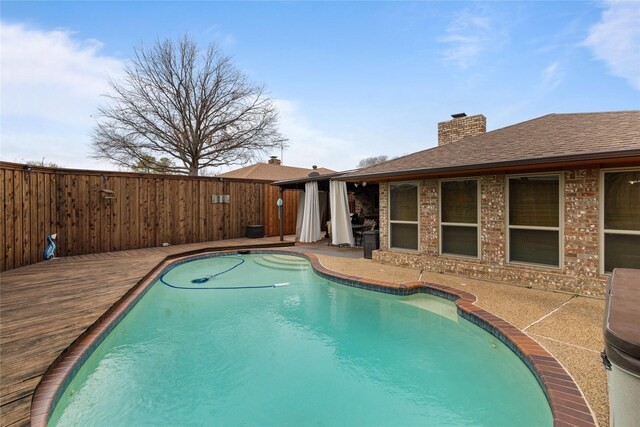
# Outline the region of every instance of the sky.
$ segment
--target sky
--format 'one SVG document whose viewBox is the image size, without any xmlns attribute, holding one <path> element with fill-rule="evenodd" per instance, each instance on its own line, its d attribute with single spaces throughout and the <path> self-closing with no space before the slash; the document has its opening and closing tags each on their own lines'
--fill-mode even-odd
<svg viewBox="0 0 640 427">
<path fill-rule="evenodd" d="M 214 42 L 253 83 L 264 84 L 279 110 L 280 131 L 290 142 L 283 154 L 283 164 L 302 167 L 320 166 L 336 170 L 354 169 L 361 159 L 377 155 L 398 156 L 437 146 L 437 122 L 448 120 L 453 113 L 485 114 L 489 131 L 547 114 L 640 109 L 640 1 L 604 2 L 178 2 L 123 1 L 101 2 L 60 2 L 2 1 L 0 5 L 0 159 L 11 162 L 48 161 L 69 168 L 119 170 L 114 164 L 91 158 L 90 137 L 98 107 L 105 104 L 109 78 L 118 81 L 136 46 L 148 46 L 161 39 L 177 39 L 186 34 L 203 47 Z M 210 172 L 221 172 L 239 167 L 232 165 Z M 279 150 L 262 156 L 279 155 Z"/>
</svg>

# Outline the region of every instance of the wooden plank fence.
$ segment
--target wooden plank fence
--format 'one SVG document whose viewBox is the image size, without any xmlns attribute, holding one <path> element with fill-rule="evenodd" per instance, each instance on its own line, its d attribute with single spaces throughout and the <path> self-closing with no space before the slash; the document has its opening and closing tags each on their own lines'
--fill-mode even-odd
<svg viewBox="0 0 640 427">
<path fill-rule="evenodd" d="M 57 233 L 57 256 L 67 256 L 160 246 L 164 243 L 181 244 L 220 240 L 245 236 L 245 225 L 264 224 L 266 235 L 276 235 L 280 232 L 276 201 L 280 195 L 278 189 L 266 182 L 210 177 L 196 177 L 33 167 L 29 170 L 22 164 L 0 162 L 0 183 L 1 187 L 0 214 L 4 219 L 0 231 L 0 272 L 41 261 L 48 234 Z M 285 234 L 295 234 L 298 197 L 297 191 L 286 191 L 284 195 Z M 229 203 L 212 203 L 212 195 L 229 195 Z"/>
<path fill-rule="evenodd" d="M 277 201 L 280 196 L 278 187 L 270 186 L 264 193 L 264 205 L 263 209 L 264 215 L 265 233 L 268 235 L 279 235 L 279 220 L 277 206 Z M 296 233 L 296 222 L 299 197 L 299 192 L 294 190 L 287 190 L 282 194 L 283 202 L 284 228 L 284 235 L 292 235 Z"/>
</svg>

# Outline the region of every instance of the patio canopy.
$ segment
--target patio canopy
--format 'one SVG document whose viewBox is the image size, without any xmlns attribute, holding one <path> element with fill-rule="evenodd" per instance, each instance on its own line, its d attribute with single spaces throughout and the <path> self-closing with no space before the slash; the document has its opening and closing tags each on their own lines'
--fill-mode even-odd
<svg viewBox="0 0 640 427">
<path fill-rule="evenodd" d="M 353 246 L 354 242 L 348 193 L 361 191 L 367 183 L 358 188 L 359 182 L 348 182 L 338 179 L 349 171 L 327 174 L 312 173 L 307 177 L 274 182 L 272 185 L 279 187 L 281 192 L 287 190 L 303 190 L 299 199 L 296 236 L 299 242 L 314 242 L 320 240 L 322 227 L 321 220 L 324 216 L 322 209 L 326 207 L 326 198 L 327 192 L 329 197 L 331 230 L 327 230 L 331 235 L 331 244 L 336 245 L 347 244 Z M 377 192 L 377 183 L 373 191 Z"/>
<path fill-rule="evenodd" d="M 350 171 L 340 172 L 326 174 L 313 173 L 309 176 L 300 178 L 277 181 L 271 184 L 279 187 L 283 190 L 305 190 L 307 182 L 317 182 L 319 191 L 329 191 L 329 183 L 331 179 L 335 179 L 340 176 L 341 176 Z"/>
</svg>

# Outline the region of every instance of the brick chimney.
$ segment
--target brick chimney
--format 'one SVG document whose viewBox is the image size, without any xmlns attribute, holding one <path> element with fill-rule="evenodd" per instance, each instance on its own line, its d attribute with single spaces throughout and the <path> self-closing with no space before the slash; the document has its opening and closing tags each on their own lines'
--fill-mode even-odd
<svg viewBox="0 0 640 427">
<path fill-rule="evenodd" d="M 276 157 L 278 156 L 270 156 L 270 160 L 269 158 L 268 163 L 269 164 L 281 165 L 281 160 Z"/>
<path fill-rule="evenodd" d="M 453 119 L 448 121 L 438 123 L 438 145 L 441 146 L 461 139 L 470 136 L 474 136 L 486 132 L 486 117 L 483 115 L 466 116 L 466 113 L 452 114 Z"/>
</svg>

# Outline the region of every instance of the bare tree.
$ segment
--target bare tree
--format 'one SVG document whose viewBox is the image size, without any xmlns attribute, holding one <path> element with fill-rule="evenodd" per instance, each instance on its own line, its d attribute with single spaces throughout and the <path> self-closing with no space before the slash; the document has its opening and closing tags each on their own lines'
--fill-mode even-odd
<svg viewBox="0 0 640 427">
<path fill-rule="evenodd" d="M 138 162 L 130 167 L 131 171 L 136 172 L 142 173 L 161 174 L 171 174 L 176 172 L 171 169 L 174 165 L 170 158 L 164 157 L 157 159 L 152 156 L 148 156 L 143 159 L 138 160 Z"/>
<path fill-rule="evenodd" d="M 230 164 L 243 164 L 271 149 L 280 147 L 285 141 L 278 131 L 277 109 L 262 87 L 251 83 L 213 43 L 204 52 L 186 36 L 177 42 L 169 40 L 159 41 L 149 48 L 142 46 L 136 49 L 134 57 L 127 65 L 122 83 L 110 81 L 112 93 L 107 95 L 108 105 L 99 109 L 98 124 L 92 135 L 93 158 L 107 159 L 116 164 L 130 168 L 142 164 L 149 169 L 197 175 L 200 169 Z M 171 160 L 160 162 L 164 158 Z"/>
<path fill-rule="evenodd" d="M 374 156 L 363 159 L 358 163 L 358 168 L 364 168 L 368 167 L 384 162 L 388 160 L 388 156 L 384 155 L 380 155 L 378 156 Z"/>
<path fill-rule="evenodd" d="M 60 168 L 60 165 L 54 162 L 49 162 L 45 161 L 45 159 L 43 156 L 42 160 L 35 161 L 31 160 L 30 161 L 26 161 L 25 164 L 31 166 L 37 166 L 55 168 Z"/>
</svg>

